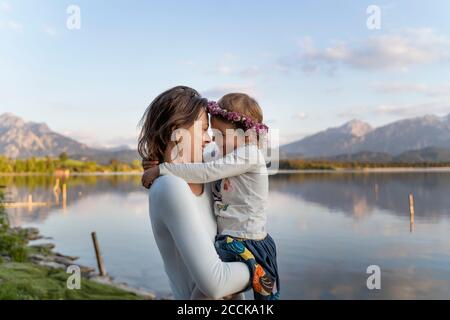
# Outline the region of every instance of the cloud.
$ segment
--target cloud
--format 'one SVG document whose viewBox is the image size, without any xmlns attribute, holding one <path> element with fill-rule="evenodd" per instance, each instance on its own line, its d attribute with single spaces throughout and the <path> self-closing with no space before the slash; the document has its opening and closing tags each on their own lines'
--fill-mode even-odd
<svg viewBox="0 0 450 320">
<path fill-rule="evenodd" d="M 12 20 L 7 20 L 9 21 L 0 21 L 0 29 L 9 30 L 16 32 L 22 32 L 23 30 L 23 25 L 20 23 L 16 21 Z"/>
<path fill-rule="evenodd" d="M 428 28 L 408 29 L 372 36 L 365 40 L 357 42 L 337 41 L 325 48 L 316 48 L 311 38 L 306 37 L 300 41 L 300 52 L 281 58 L 279 62 L 282 67 L 286 69 L 298 68 L 307 73 L 323 70 L 331 74 L 338 68 L 343 66 L 355 69 L 366 70 L 396 70 L 405 71 L 414 66 L 444 61 L 450 57 L 450 36 L 439 34 Z"/>
<path fill-rule="evenodd" d="M 256 96 L 256 90 L 254 86 L 252 85 L 245 85 L 239 86 L 241 85 L 224 84 L 226 85 L 221 85 L 213 87 L 209 89 L 201 91 L 202 95 L 206 97 L 207 98 L 214 99 L 218 99 L 225 95 L 225 94 L 235 92 L 240 92 L 248 94 L 252 96 Z"/>
<path fill-rule="evenodd" d="M 14 20 L 7 17 L 4 19 L 0 19 L 0 30 L 7 30 L 15 32 L 22 32 L 23 30 L 23 25 L 19 22 L 15 20 Z M 4 1 L 0 1 L 0 13 L 3 12 L 8 13 L 12 11 L 12 7 L 9 2 Z M 9 15 L 4 15 L 7 16 Z"/>
<path fill-rule="evenodd" d="M 242 77 L 255 77 L 261 74 L 262 72 L 262 68 L 257 66 L 251 66 L 253 67 L 249 67 L 242 69 L 243 70 L 239 71 L 239 75 Z"/>
<path fill-rule="evenodd" d="M 57 33 L 55 29 L 49 26 L 44 26 L 43 31 L 46 34 L 52 37 L 57 35 Z"/>
<path fill-rule="evenodd" d="M 229 53 L 225 53 L 222 57 L 218 63 L 217 63 L 212 67 L 207 70 L 207 74 L 208 73 L 223 75 L 227 76 L 232 74 L 235 73 L 235 68 L 231 66 L 236 57 L 233 54 Z"/>
<path fill-rule="evenodd" d="M 339 117 L 348 118 L 354 118 L 366 116 L 383 116 L 408 117 L 422 116 L 431 114 L 444 115 L 448 114 L 450 109 L 450 101 L 443 101 L 430 102 L 413 104 L 383 104 L 368 106 L 361 106 L 349 109 L 338 114 Z"/>
<path fill-rule="evenodd" d="M 433 97 L 440 96 L 445 96 L 450 95 L 450 85 L 434 86 L 430 86 L 423 84 L 399 83 L 390 83 L 386 84 L 376 84 L 372 86 L 377 93 L 386 94 L 414 93 L 419 94 L 423 94 L 427 96 Z"/>
<path fill-rule="evenodd" d="M 387 105 L 383 104 L 378 106 L 373 109 L 373 113 L 378 114 L 384 115 L 407 116 L 418 116 L 432 113 L 435 114 L 447 114 L 450 109 L 450 103 L 448 102 L 442 103 L 430 102 L 428 103 L 415 104 L 405 105 Z"/>
<path fill-rule="evenodd" d="M 0 11 L 6 12 L 10 12 L 12 9 L 11 5 L 7 2 L 6 1 L 2 1 L 1 3 L 0 1 Z"/>
<path fill-rule="evenodd" d="M 294 114 L 294 118 L 302 120 L 306 119 L 308 116 L 307 114 L 303 112 L 299 112 L 299 113 Z"/>
</svg>

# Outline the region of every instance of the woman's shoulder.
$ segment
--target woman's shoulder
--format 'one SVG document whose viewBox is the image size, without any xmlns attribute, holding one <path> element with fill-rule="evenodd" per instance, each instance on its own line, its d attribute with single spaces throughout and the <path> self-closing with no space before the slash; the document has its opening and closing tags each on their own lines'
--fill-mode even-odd
<svg viewBox="0 0 450 320">
<path fill-rule="evenodd" d="M 191 189 L 186 181 L 181 178 L 171 175 L 164 175 L 155 180 L 149 191 L 149 199 L 151 204 L 153 203 L 159 207 L 163 207 L 168 210 L 172 210 L 168 208 L 177 208 L 173 210 L 186 209 L 191 205 L 195 205 L 198 209 L 203 206 L 209 210 L 211 210 L 211 203 L 210 186 L 207 184 L 204 185 L 204 192 L 199 196 L 194 196 Z"/>
<path fill-rule="evenodd" d="M 181 192 L 190 192 L 190 188 L 186 181 L 179 177 L 172 175 L 164 175 L 157 178 L 152 185 L 150 189 L 150 196 L 159 196 L 167 194 L 167 195 L 171 194 L 172 196 L 175 191 L 178 195 Z"/>
</svg>

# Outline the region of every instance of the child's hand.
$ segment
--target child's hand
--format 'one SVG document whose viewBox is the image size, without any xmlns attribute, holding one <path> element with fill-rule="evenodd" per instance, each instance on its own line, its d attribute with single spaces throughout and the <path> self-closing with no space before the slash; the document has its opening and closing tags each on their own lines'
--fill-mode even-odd
<svg viewBox="0 0 450 320">
<path fill-rule="evenodd" d="M 158 166 L 154 166 L 149 169 L 145 171 L 142 177 L 142 184 L 145 188 L 149 189 L 151 186 L 154 180 L 160 175 L 159 168 Z"/>
<path fill-rule="evenodd" d="M 160 161 L 154 160 L 148 160 L 144 159 L 143 161 L 142 159 L 142 166 L 144 170 L 144 171 L 149 169 L 155 166 L 158 166 L 159 162 Z"/>
</svg>

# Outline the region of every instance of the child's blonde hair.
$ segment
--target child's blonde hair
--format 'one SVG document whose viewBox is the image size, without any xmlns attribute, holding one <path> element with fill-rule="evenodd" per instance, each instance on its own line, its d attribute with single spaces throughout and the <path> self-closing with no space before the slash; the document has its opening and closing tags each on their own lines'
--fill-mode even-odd
<svg viewBox="0 0 450 320">
<path fill-rule="evenodd" d="M 252 119 L 256 122 L 261 123 L 263 122 L 263 113 L 258 103 L 255 99 L 244 93 L 230 93 L 222 97 L 218 102 L 218 104 L 221 108 L 231 112 L 236 112 L 246 117 L 250 117 Z M 245 132 L 245 128 L 243 124 L 233 122 L 236 128 L 242 128 Z"/>
</svg>

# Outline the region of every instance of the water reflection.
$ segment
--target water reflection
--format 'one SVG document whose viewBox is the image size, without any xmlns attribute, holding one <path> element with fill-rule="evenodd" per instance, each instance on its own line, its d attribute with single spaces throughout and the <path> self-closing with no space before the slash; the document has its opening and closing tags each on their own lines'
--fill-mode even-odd
<svg viewBox="0 0 450 320">
<path fill-rule="evenodd" d="M 447 194 L 450 186 L 450 173 L 379 173 L 373 174 L 310 173 L 306 174 L 287 174 L 272 176 L 270 181 L 269 230 L 277 242 L 283 299 L 363 299 L 450 298 L 450 199 Z M 82 257 L 79 262 L 96 268 L 95 257 L 89 233 L 96 230 L 104 256 L 107 272 L 119 280 L 166 295 L 170 292 L 162 261 L 152 235 L 148 214 L 147 191 L 140 186 L 140 176 L 87 176 L 62 179 L 59 184 L 67 186 L 67 204 L 63 206 L 61 193 L 58 201 L 54 195 L 55 177 L 0 177 L 0 185 L 7 185 L 10 198 L 15 201 L 24 200 L 32 193 L 33 201 L 52 203 L 50 207 L 36 207 L 30 212 L 25 208 L 7 210 L 13 225 L 37 226 L 46 235 L 54 238 L 58 251 Z M 382 273 L 382 290 L 368 290 L 366 268 L 373 264 L 380 266 Z M 415 207 L 415 232 L 410 234 L 409 193 L 414 193 Z"/>
<path fill-rule="evenodd" d="M 415 209 L 418 219 L 438 220 L 443 217 L 448 217 L 450 213 L 450 199 L 449 195 L 450 179 L 450 173 L 439 173 L 435 172 L 425 173 L 411 173 L 406 173 L 315 173 L 278 175 L 272 177 L 270 186 L 272 190 L 303 199 L 303 200 L 323 206 L 330 210 L 339 211 L 350 214 L 356 218 L 361 218 L 371 213 L 376 209 L 386 210 L 392 213 L 403 216 L 409 214 L 409 193 L 413 194 L 416 200 Z"/>
<path fill-rule="evenodd" d="M 36 207 L 31 210 L 20 208 L 12 208 L 8 209 L 11 224 L 15 226 L 26 223 L 37 222 L 43 223 L 54 210 L 60 208 L 64 211 L 69 207 L 74 205 L 79 201 L 88 197 L 94 197 L 107 193 L 116 194 L 120 196 L 125 196 L 132 192 L 140 191 L 146 193 L 141 187 L 140 175 L 116 175 L 114 176 L 75 176 L 68 178 L 59 178 L 51 176 L 16 176 L 0 177 L 0 185 L 7 185 L 7 200 L 14 202 L 27 202 L 30 194 L 34 202 L 50 203 L 48 207 Z M 59 186 L 59 191 L 55 196 L 55 186 Z"/>
</svg>

